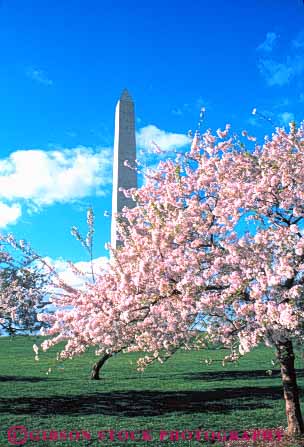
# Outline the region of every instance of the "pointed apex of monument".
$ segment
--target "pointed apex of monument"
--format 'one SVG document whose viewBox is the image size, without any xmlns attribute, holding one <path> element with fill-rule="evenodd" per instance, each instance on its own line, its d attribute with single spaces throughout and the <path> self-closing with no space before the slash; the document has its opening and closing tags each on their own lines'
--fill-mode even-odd
<svg viewBox="0 0 304 447">
<path fill-rule="evenodd" d="M 129 93 L 127 89 L 125 88 L 122 92 L 120 99 L 120 101 L 127 101 L 131 102 L 133 101 L 132 98 Z"/>
</svg>

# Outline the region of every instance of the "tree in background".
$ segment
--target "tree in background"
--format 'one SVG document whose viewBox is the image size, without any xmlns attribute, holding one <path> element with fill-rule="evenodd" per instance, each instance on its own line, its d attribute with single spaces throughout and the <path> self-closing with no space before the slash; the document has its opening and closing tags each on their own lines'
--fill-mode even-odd
<svg viewBox="0 0 304 447">
<path fill-rule="evenodd" d="M 2 236 L 0 246 L 0 326 L 4 334 L 9 335 L 36 333 L 42 326 L 42 323 L 37 319 L 37 315 L 44 310 L 47 304 L 47 291 L 46 286 L 48 279 L 46 275 L 42 272 L 35 263 L 36 257 L 31 256 L 27 253 L 23 258 L 14 258 L 6 243 Z M 20 241 L 21 247 L 26 251 L 26 247 L 23 241 Z M 8 241 L 12 242 L 13 238 L 8 236 Z"/>
<path fill-rule="evenodd" d="M 120 234 L 124 246 L 114 250 L 106 272 L 95 276 L 95 283 L 80 291 L 67 292 L 64 297 L 52 297 L 57 310 L 54 315 L 42 317 L 52 326 L 45 333 L 53 338 L 43 343 L 44 350 L 62 341 L 67 342 L 60 356 L 65 358 L 82 353 L 90 346 L 94 346 L 98 355 L 109 355 L 121 351 L 144 351 L 148 354 L 139 360 L 139 369 L 157 359 L 163 361 L 181 347 L 190 348 L 202 346 L 208 341 L 219 343 L 231 350 L 225 360 L 236 360 L 261 343 L 274 347 L 281 370 L 289 434 L 298 434 L 304 431 L 294 364 L 294 343 L 303 343 L 304 315 L 304 241 L 303 236 L 304 200 L 304 125 L 298 129 L 291 123 L 289 133 L 280 128 L 260 146 L 252 143 L 253 138 L 243 131 L 243 137 L 248 139 L 249 148 L 235 136 L 229 137 L 229 125 L 215 136 L 208 130 L 202 137 L 196 135 L 189 153 L 161 163 L 156 171 L 148 172 L 144 187 L 125 193 L 132 195 L 138 206 L 123 211 L 120 221 Z"/>
</svg>

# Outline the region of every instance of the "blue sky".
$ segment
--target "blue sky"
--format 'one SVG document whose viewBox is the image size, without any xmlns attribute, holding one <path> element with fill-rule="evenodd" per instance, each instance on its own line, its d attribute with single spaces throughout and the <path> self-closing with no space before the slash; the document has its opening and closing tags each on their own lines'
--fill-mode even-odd
<svg viewBox="0 0 304 447">
<path fill-rule="evenodd" d="M 215 131 L 229 122 L 236 131 L 245 129 L 261 138 L 263 134 L 272 132 L 271 126 L 250 113 L 254 107 L 271 117 L 274 123 L 283 125 L 293 118 L 300 122 L 303 118 L 304 100 L 304 6 L 301 0 L 234 1 L 158 1 L 148 2 L 128 1 L 76 0 L 72 2 L 55 0 L 0 0 L 0 36 L 1 40 L 0 89 L 0 231 L 10 232 L 29 241 L 36 250 L 55 261 L 61 258 L 77 262 L 86 260 L 86 254 L 81 246 L 70 234 L 72 224 L 85 231 L 86 208 L 92 204 L 96 215 L 95 258 L 108 255 L 103 245 L 110 240 L 110 219 L 103 214 L 111 208 L 111 166 L 115 105 L 123 88 L 128 88 L 136 104 L 138 150 L 149 151 L 149 141 L 153 139 L 166 150 L 172 140 L 178 149 L 185 145 L 188 130 L 196 128 L 201 106 L 206 108 L 205 126 Z"/>
</svg>

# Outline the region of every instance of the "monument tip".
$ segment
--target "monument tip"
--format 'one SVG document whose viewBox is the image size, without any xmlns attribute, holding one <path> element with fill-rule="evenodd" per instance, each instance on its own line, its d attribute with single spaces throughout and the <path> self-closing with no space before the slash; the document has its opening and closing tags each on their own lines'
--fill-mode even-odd
<svg viewBox="0 0 304 447">
<path fill-rule="evenodd" d="M 120 99 L 122 101 L 132 101 L 132 98 L 127 89 L 126 88 L 122 91 Z"/>
</svg>

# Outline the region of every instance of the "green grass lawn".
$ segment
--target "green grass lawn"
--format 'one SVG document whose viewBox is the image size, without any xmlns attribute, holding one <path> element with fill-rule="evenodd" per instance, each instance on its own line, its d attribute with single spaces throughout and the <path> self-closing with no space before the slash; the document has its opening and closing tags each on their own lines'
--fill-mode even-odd
<svg viewBox="0 0 304 447">
<path fill-rule="evenodd" d="M 103 369 L 103 380 L 93 382 L 89 378 L 90 368 L 95 358 L 92 352 L 64 363 L 64 368 L 54 360 L 57 349 L 41 354 L 39 362 L 35 361 L 32 346 L 36 338 L 20 337 L 13 339 L 1 337 L 0 342 L 0 447 L 8 447 L 7 430 L 11 425 L 24 425 L 30 430 L 86 430 L 93 436 L 89 442 L 79 441 L 28 441 L 25 446 L 71 446 L 76 445 L 107 446 L 118 445 L 119 441 L 97 441 L 97 432 L 102 430 L 153 431 L 153 442 L 132 442 L 127 445 L 150 446 L 212 445 L 204 440 L 201 444 L 190 441 L 172 442 L 159 442 L 158 435 L 160 430 L 174 431 L 193 430 L 244 430 L 256 428 L 272 428 L 286 425 L 286 419 L 279 372 L 276 368 L 270 377 L 265 371 L 271 369 L 272 350 L 265 348 L 258 348 L 245 357 L 237 364 L 229 364 L 222 368 L 221 360 L 227 351 L 219 349 L 192 352 L 181 351 L 163 365 L 157 364 L 148 367 L 144 373 L 137 373 L 136 368 L 137 354 L 122 354 L 110 359 Z M 303 389 L 304 381 L 303 359 L 297 359 L 298 383 Z M 205 364 L 206 357 L 214 360 L 211 366 Z M 52 372 L 46 375 L 48 368 L 52 368 Z M 254 444 L 245 442 L 246 447 Z"/>
</svg>

